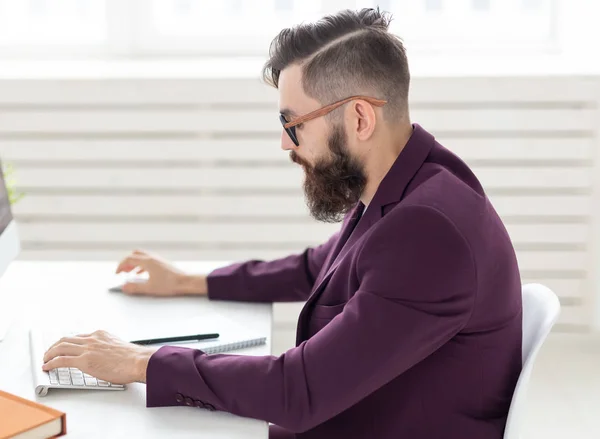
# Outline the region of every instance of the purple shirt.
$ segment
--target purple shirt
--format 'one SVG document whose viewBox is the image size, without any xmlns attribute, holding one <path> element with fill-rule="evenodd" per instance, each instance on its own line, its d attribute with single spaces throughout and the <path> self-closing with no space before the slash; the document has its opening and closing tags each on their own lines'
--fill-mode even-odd
<svg viewBox="0 0 600 439">
<path fill-rule="evenodd" d="M 184 405 L 191 400 L 198 406 L 268 421 L 280 427 L 271 429 L 271 434 L 310 439 L 346 437 L 392 438 L 501 439 L 513 393 L 521 368 L 522 313 L 520 276 L 514 249 L 503 224 L 470 168 L 416 123 L 413 134 L 380 185 L 365 214 L 358 219 L 364 206 L 360 202 L 345 218 L 340 232 L 322 245 L 269 263 L 256 260 L 217 269 L 208 276 L 209 297 L 214 300 L 261 301 L 307 301 L 298 320 L 296 346 L 279 356 L 207 355 L 198 350 L 164 346 L 152 356 L 147 369 L 147 403 L 149 407 Z"/>
</svg>

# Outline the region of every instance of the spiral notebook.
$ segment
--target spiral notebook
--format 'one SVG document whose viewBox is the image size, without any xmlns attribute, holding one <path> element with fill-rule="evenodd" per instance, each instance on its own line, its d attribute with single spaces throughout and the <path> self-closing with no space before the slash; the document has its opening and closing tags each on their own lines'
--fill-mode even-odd
<svg viewBox="0 0 600 439">
<path fill-rule="evenodd" d="M 146 325 L 131 325 L 127 322 L 111 322 L 111 324 L 101 324 L 76 320 L 77 323 L 69 322 L 66 326 L 44 325 L 45 333 L 50 333 L 52 341 L 58 340 L 61 336 L 80 333 L 91 332 L 97 329 L 104 329 L 124 340 L 135 340 L 148 339 L 207 333 L 219 333 L 219 338 L 210 340 L 166 343 L 161 344 L 199 349 L 208 354 L 212 354 L 239 351 L 243 354 L 245 349 L 265 345 L 267 341 L 267 335 L 258 333 L 229 318 L 214 312 L 195 317 L 173 320 L 154 320 Z M 159 343 L 152 346 L 161 346 Z"/>
<path fill-rule="evenodd" d="M 257 346 L 264 345 L 266 342 L 266 337 L 254 337 L 256 338 L 230 339 L 225 341 L 203 342 L 199 342 L 192 347 L 202 350 L 205 354 L 211 354 L 224 353 L 232 351 L 237 351 Z"/>
<path fill-rule="evenodd" d="M 185 320 L 176 322 L 166 322 L 158 328 L 153 328 L 151 332 L 147 331 L 138 332 L 136 335 L 144 335 L 138 338 L 149 338 L 168 337 L 193 334 L 214 333 L 219 333 L 219 338 L 210 340 L 187 342 L 182 342 L 168 343 L 169 345 L 194 348 L 202 350 L 205 354 L 212 354 L 223 353 L 242 350 L 266 344 L 268 337 L 264 334 L 259 334 L 251 330 L 231 319 L 215 313 L 204 315 Z"/>
</svg>

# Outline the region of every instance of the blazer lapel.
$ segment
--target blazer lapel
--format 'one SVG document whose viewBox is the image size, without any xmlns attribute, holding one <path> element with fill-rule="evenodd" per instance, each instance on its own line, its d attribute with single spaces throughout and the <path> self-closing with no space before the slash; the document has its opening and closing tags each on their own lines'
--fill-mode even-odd
<svg viewBox="0 0 600 439">
<path fill-rule="evenodd" d="M 322 286 L 333 272 L 331 268 L 332 264 L 340 258 L 335 257 L 343 250 L 345 255 L 348 238 L 355 235 L 356 227 L 362 223 L 361 213 L 364 207 L 364 203 L 360 202 L 349 212 L 345 219 L 336 245 L 327 257 L 318 277 L 315 281 L 311 294 L 302 309 L 299 316 L 299 322 L 302 322 L 306 317 L 307 311 L 312 303 L 316 301 Z M 299 323 L 297 327 L 296 341 L 297 345 L 302 341 L 304 325 Z"/>
<path fill-rule="evenodd" d="M 315 281 L 313 288 L 315 292 L 315 286 L 319 286 L 323 279 L 325 274 L 336 258 L 340 251 L 344 246 L 349 237 L 352 233 L 356 226 L 356 224 L 362 213 L 364 206 L 362 202 L 359 202 L 348 214 L 342 225 L 340 235 L 333 250 L 328 255 L 318 276 Z"/>
<path fill-rule="evenodd" d="M 381 218 L 381 207 L 373 205 L 366 209 L 366 211 L 362 217 L 358 221 L 354 229 L 349 231 L 350 233 L 339 252 L 335 256 L 335 258 L 325 273 L 321 280 L 313 290 L 313 295 L 314 297 L 319 290 L 322 283 L 326 281 L 329 276 L 333 273 L 343 259 L 360 238 L 367 232 L 369 228 Z"/>
</svg>

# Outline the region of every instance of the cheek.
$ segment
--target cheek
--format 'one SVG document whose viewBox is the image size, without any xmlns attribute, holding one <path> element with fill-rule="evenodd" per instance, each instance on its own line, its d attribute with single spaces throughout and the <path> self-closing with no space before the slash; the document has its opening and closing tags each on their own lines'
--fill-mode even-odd
<svg viewBox="0 0 600 439">
<path fill-rule="evenodd" d="M 322 158 L 327 157 L 328 151 L 327 138 L 321 134 L 323 133 L 318 131 L 315 132 L 306 130 L 303 134 L 303 140 L 300 144 L 305 147 L 304 154 L 313 166 L 317 161 L 324 159 Z"/>
</svg>

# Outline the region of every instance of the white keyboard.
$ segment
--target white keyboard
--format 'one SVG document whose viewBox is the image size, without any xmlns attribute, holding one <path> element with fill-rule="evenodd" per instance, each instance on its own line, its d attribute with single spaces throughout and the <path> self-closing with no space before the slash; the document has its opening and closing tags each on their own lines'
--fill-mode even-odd
<svg viewBox="0 0 600 439">
<path fill-rule="evenodd" d="M 43 361 L 43 357 L 47 349 L 61 337 L 59 336 L 50 336 L 47 331 L 37 328 L 32 328 L 29 333 L 30 337 L 30 349 L 32 364 L 34 383 L 36 394 L 43 396 L 47 394 L 49 389 L 75 389 L 98 390 L 125 390 L 125 385 L 115 384 L 101 380 L 84 373 L 78 369 L 74 368 L 59 368 L 47 372 L 42 370 Z"/>
<path fill-rule="evenodd" d="M 109 383 L 109 382 L 97 379 L 75 368 L 57 368 L 59 369 L 54 369 L 48 372 L 49 383 L 52 385 L 68 386 L 107 387 L 118 387 L 122 388 L 124 386 Z"/>
</svg>

